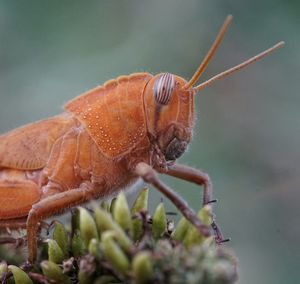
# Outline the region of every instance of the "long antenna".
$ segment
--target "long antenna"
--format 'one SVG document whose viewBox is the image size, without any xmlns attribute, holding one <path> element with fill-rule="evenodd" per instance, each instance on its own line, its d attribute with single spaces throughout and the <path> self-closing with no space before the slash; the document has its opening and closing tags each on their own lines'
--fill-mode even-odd
<svg viewBox="0 0 300 284">
<path fill-rule="evenodd" d="M 232 20 L 232 16 L 228 15 L 225 20 L 214 42 L 205 57 L 196 71 L 190 80 L 187 84 L 182 87 L 185 89 L 187 89 L 193 86 L 203 73 L 207 66 L 210 60 L 211 60 L 220 44 Z"/>
<path fill-rule="evenodd" d="M 218 74 L 204 82 L 193 88 L 196 91 L 198 91 L 205 88 L 210 85 L 217 80 L 218 80 L 227 76 L 241 69 L 258 60 L 259 60 L 272 52 L 277 49 L 281 47 L 285 44 L 283 40 L 270 48 L 256 55 L 245 61 L 240 64 L 233 67 Z"/>
</svg>

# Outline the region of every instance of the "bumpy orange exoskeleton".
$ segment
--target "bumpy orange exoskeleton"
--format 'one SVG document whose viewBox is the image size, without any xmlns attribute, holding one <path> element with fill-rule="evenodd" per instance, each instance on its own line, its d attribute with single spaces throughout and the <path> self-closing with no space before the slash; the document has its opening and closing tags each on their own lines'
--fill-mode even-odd
<svg viewBox="0 0 300 284">
<path fill-rule="evenodd" d="M 121 76 L 89 91 L 67 103 L 62 114 L 18 128 L 0 136 L 0 227 L 19 227 L 23 222 L 27 230 L 29 261 L 34 262 L 37 254 L 37 233 L 40 222 L 47 217 L 60 213 L 69 208 L 96 198 L 103 198 L 111 195 L 132 184 L 140 177 L 164 193 L 203 234 L 210 234 L 210 230 L 200 222 L 195 214 L 180 197 L 158 179 L 157 172 L 177 177 L 204 186 L 203 204 L 212 203 L 212 186 L 208 175 L 189 167 L 176 164 L 175 160 L 183 154 L 191 140 L 194 123 L 194 97 L 197 92 L 214 81 L 242 68 L 283 45 L 282 42 L 265 51 L 195 87 L 194 86 L 218 47 L 231 21 L 231 16 L 228 16 L 211 48 L 195 74 L 189 82 L 178 76 L 166 72 L 154 76 L 148 73 L 137 73 L 127 76 Z M 216 241 L 222 241 L 222 236 L 215 222 L 211 225 L 216 233 Z"/>
</svg>

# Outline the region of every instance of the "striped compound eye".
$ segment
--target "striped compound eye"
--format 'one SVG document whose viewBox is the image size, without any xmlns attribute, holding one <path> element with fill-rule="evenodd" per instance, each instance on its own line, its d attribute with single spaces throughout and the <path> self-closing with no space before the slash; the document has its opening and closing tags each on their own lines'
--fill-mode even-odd
<svg viewBox="0 0 300 284">
<path fill-rule="evenodd" d="M 154 89 L 153 89 L 156 102 L 162 105 L 167 105 L 169 102 L 172 96 L 173 91 L 175 86 L 175 82 L 174 75 L 173 75 L 169 73 L 163 73 L 156 81 L 154 85 Z"/>
</svg>

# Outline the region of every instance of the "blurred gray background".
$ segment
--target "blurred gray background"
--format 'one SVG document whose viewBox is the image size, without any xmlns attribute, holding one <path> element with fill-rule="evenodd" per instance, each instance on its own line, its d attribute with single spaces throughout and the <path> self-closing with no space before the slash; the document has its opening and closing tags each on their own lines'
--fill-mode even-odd
<svg viewBox="0 0 300 284">
<path fill-rule="evenodd" d="M 198 95 L 197 106 L 197 120 L 193 142 L 181 162 L 204 170 L 210 174 L 215 188 L 215 196 L 220 201 L 215 207 L 217 218 L 227 238 L 231 236 L 232 240 L 227 246 L 233 248 L 239 259 L 240 277 L 239 283 L 298 283 L 300 274 L 300 231 L 299 216 L 300 186 L 299 149 L 300 127 L 299 119 L 300 91 L 299 69 L 300 63 L 299 46 L 300 2 L 296 0 L 230 0 L 183 1 L 179 0 L 134 1 L 65 1 L 59 0 L 45 1 L 35 0 L 20 1 L 0 0 L 0 133 L 26 123 L 60 113 L 63 104 L 80 93 L 119 75 L 143 71 L 154 73 L 166 71 L 190 78 L 208 49 L 227 14 L 233 14 L 234 21 L 219 50 L 202 79 L 203 80 L 269 47 L 279 40 L 286 40 L 286 46 L 269 57 L 226 79 L 218 82 Z M 170 178 L 163 179 L 179 192 L 196 211 L 200 206 L 201 190 L 196 186 Z M 152 205 L 162 197 L 153 189 L 151 193 Z M 175 210 L 168 202 L 169 210 Z"/>
</svg>

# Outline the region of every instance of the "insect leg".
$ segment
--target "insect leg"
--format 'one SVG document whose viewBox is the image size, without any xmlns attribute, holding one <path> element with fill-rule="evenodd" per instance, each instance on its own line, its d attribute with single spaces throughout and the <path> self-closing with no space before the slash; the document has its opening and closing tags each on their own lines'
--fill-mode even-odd
<svg viewBox="0 0 300 284">
<path fill-rule="evenodd" d="M 0 231 L 2 231 L 6 232 L 10 235 L 12 234 L 11 230 L 20 230 L 26 228 L 26 218 L 19 218 L 15 219 L 12 219 L 0 220 Z M 5 244 L 15 244 L 17 248 L 18 247 L 24 243 L 24 239 L 23 237 L 17 238 L 10 236 L 6 237 L 1 237 L 0 240 L 0 245 Z"/>
<path fill-rule="evenodd" d="M 24 237 L 15 238 L 13 237 L 1 237 L 0 240 L 0 245 L 13 244 L 14 244 L 16 248 L 20 247 L 21 246 L 26 242 L 26 238 Z"/>
<path fill-rule="evenodd" d="M 187 166 L 178 164 L 174 164 L 170 166 L 169 165 L 168 169 L 163 171 L 162 173 L 175 177 L 194 183 L 204 187 L 203 198 L 203 205 L 205 205 L 213 202 L 214 200 L 212 199 L 213 189 L 212 183 L 208 174 L 205 173 L 200 170 Z"/>
<path fill-rule="evenodd" d="M 60 213 L 66 209 L 88 201 L 93 198 L 92 191 L 86 188 L 80 188 L 76 189 L 73 189 L 69 191 L 56 194 L 48 197 L 44 199 L 33 205 L 29 213 L 27 221 L 27 233 L 29 256 L 29 261 L 33 263 L 36 259 L 37 251 L 37 237 L 36 235 L 39 222 L 48 217 L 55 214 Z"/>
<path fill-rule="evenodd" d="M 21 234 L 21 230 L 26 228 L 27 217 L 23 217 L 21 218 L 2 220 L 0 220 L 0 229 L 1 233 L 3 231 L 9 234 L 10 236 L 12 233 L 12 231 L 19 231 L 19 234 Z M 21 236 L 17 238 L 15 237 L 7 236 L 9 237 L 1 237 L 0 240 L 0 245 L 5 244 L 15 244 L 16 248 L 26 243 L 27 239 L 27 236 Z M 49 225 L 45 222 L 41 222 L 38 224 L 37 235 L 41 234 L 40 233 L 40 232 L 43 228 L 47 230 L 47 235 L 49 234 L 48 232 L 49 228 L 48 230 Z"/>
<path fill-rule="evenodd" d="M 0 220 L 0 231 L 5 231 L 8 227 L 11 230 L 15 230 L 22 229 L 26 228 L 26 221 L 27 217 L 22 217 L 24 218 L 8 219 Z"/>
<path fill-rule="evenodd" d="M 187 166 L 178 164 L 174 164 L 170 166 L 169 166 L 167 170 L 163 170 L 162 173 L 175 177 L 203 186 L 204 187 L 203 200 L 203 205 L 204 205 L 217 201 L 212 199 L 212 195 L 213 191 L 212 183 L 210 179 L 209 175 L 197 169 Z M 217 242 L 221 243 L 227 241 L 228 241 L 228 239 L 224 239 L 223 235 L 218 225 L 214 219 L 211 225 L 215 233 L 216 239 Z"/>
<path fill-rule="evenodd" d="M 173 203 L 181 212 L 186 218 L 188 220 L 198 229 L 200 233 L 206 236 L 210 234 L 208 227 L 203 224 L 199 219 L 196 214 L 182 198 L 169 187 L 160 180 L 157 174 L 153 168 L 149 165 L 140 161 L 135 168 L 135 174 L 143 178 L 145 182 L 151 184 L 155 187 L 168 198 L 173 202 Z"/>
</svg>

